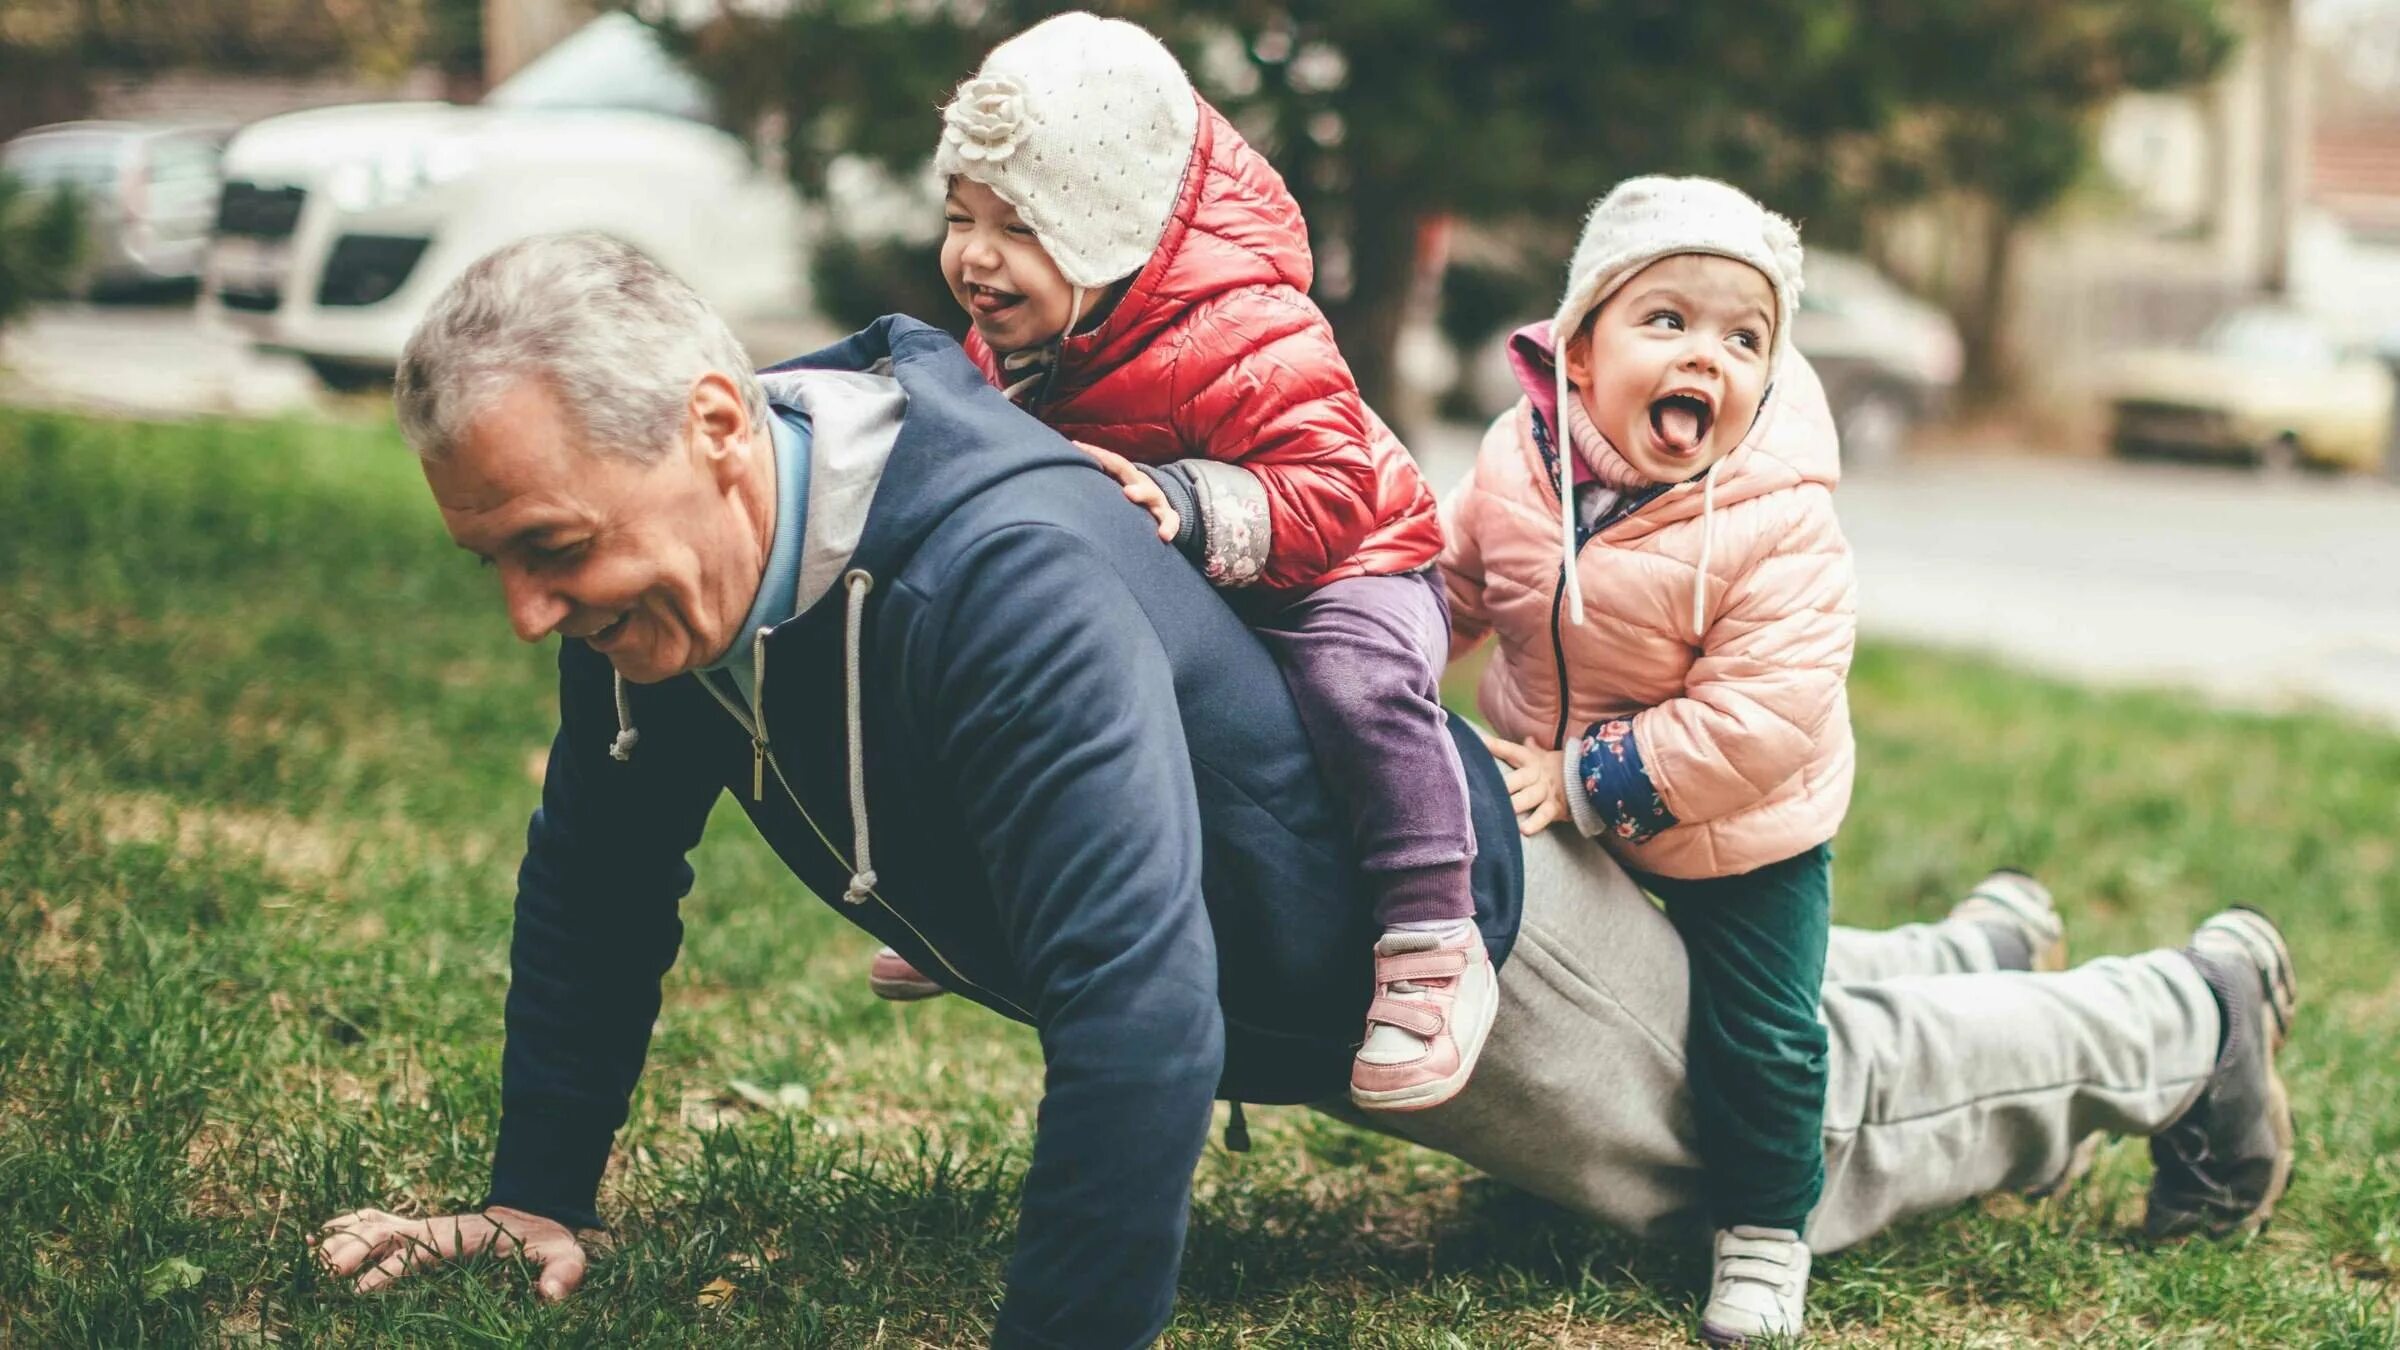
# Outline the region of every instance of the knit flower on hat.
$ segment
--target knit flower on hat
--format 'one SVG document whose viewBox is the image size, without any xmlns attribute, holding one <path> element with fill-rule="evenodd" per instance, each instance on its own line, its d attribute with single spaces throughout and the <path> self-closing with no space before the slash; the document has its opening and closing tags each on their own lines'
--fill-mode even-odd
<svg viewBox="0 0 2400 1350">
<path fill-rule="evenodd" d="M 1004 162 L 1015 152 L 1027 129 L 1024 90 L 1014 78 L 1004 75 L 985 75 L 964 82 L 944 112 L 944 139 L 962 161 L 994 165 Z"/>
</svg>

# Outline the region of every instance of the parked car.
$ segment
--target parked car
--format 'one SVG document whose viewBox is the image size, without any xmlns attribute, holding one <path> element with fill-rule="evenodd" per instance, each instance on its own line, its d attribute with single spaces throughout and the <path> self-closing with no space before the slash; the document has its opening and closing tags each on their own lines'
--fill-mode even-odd
<svg viewBox="0 0 2400 1350">
<path fill-rule="evenodd" d="M 2394 381 L 2390 369 L 2369 350 L 2345 350 L 2305 313 L 2281 306 L 2260 305 L 2237 310 L 2217 322 L 2193 348 L 2138 352 L 2125 360 L 2108 385 L 2113 447 L 2122 455 L 2152 454 L 2245 460 L 2270 469 L 2308 465 L 2371 471 L 2382 465 L 2393 411 Z"/>
<path fill-rule="evenodd" d="M 0 146 L 0 170 L 38 193 L 71 191 L 81 204 L 88 242 L 75 287 L 82 294 L 104 294 L 197 280 L 219 195 L 219 162 L 228 133 L 224 128 L 172 126 L 118 121 L 80 121 L 35 128 Z"/>
<path fill-rule="evenodd" d="M 1862 258 L 1822 249 L 1811 249 L 1792 340 L 1822 377 L 1836 421 L 1844 467 L 1867 469 L 1888 466 L 1901 456 L 1917 425 L 1942 413 L 1963 370 L 1963 347 L 1955 327 L 1943 311 L 1909 294 Z"/>
<path fill-rule="evenodd" d="M 619 12 L 596 19 L 496 88 L 476 107 L 422 101 L 334 107 L 267 119 L 242 131 L 227 149 L 225 190 L 210 252 L 203 315 L 265 346 L 297 352 L 331 385 L 347 387 L 388 376 L 404 343 L 433 299 L 473 261 L 502 244 L 539 233 L 589 229 L 624 239 L 688 282 L 739 331 L 752 319 L 787 318 L 806 309 L 802 206 L 788 182 L 755 159 L 743 142 L 710 124 L 708 94 L 639 21 Z"/>
</svg>

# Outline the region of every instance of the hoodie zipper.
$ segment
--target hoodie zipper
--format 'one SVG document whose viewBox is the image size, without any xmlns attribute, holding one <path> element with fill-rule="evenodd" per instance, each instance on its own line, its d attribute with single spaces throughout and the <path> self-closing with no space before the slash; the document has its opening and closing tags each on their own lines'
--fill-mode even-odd
<svg viewBox="0 0 2400 1350">
<path fill-rule="evenodd" d="M 760 735 L 758 723 L 724 695 L 705 675 L 695 677 L 747 734 L 752 742 L 754 766 L 753 802 L 763 801 L 764 771 L 771 769 L 784 794 L 826 851 L 842 867 L 850 866 L 792 789 L 768 743 Z M 875 891 L 868 892 L 880 909 L 906 927 L 924 947 L 960 985 L 1008 1007 L 1031 1024 L 1035 1020 L 1032 1014 L 1016 1002 L 968 979 L 926 937 L 920 929 Z M 764 683 L 762 678 L 757 695 L 763 703 Z"/>
<path fill-rule="evenodd" d="M 1559 705 L 1554 742 L 1563 752 L 1570 717 L 1569 674 L 1564 650 L 1561 620 L 1565 595 L 1567 563 L 1562 561 L 1557 585 L 1554 590 L 1550 625 L 1557 676 Z"/>
</svg>

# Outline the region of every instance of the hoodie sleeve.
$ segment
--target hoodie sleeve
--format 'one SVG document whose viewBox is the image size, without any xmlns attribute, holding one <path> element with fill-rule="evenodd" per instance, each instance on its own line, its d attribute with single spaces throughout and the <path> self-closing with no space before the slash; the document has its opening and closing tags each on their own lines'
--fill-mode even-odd
<svg viewBox="0 0 2400 1350">
<path fill-rule="evenodd" d="M 660 981 L 677 956 L 682 929 L 677 906 L 694 881 L 685 855 L 696 845 L 719 789 L 660 726 L 622 762 L 608 754 L 617 730 L 612 677 L 606 660 L 573 641 L 561 647 L 561 718 L 519 873 L 506 1005 L 499 1136 L 486 1205 L 508 1205 L 577 1226 L 597 1226 L 596 1194 L 615 1131 L 623 1124 L 660 1004 Z"/>
<path fill-rule="evenodd" d="M 997 531 L 963 556 L 927 609 L 927 686 L 914 695 L 985 865 L 1045 1053 L 1045 1087 L 996 1343 L 1002 1346 L 1136 1346 L 1162 1331 L 1172 1305 L 1195 1165 L 1203 1146 L 1224 1053 L 1216 952 L 1202 897 L 1199 809 L 1167 654 L 1148 617 L 1104 555 L 1080 537 L 1050 524 L 1020 524 Z"/>
<path fill-rule="evenodd" d="M 1702 640 L 1702 652 L 1689 671 L 1683 695 L 1637 714 L 1631 722 L 1637 763 L 1675 824 L 1708 822 L 1749 806 L 1801 769 L 1826 737 L 1847 732 L 1836 724 L 1855 647 L 1855 585 L 1851 553 L 1836 518 L 1829 491 L 1794 490 L 1797 508 L 1787 526 L 1766 532 L 1772 548 L 1732 582 Z"/>
<path fill-rule="evenodd" d="M 1177 435 L 1206 460 L 1238 466 L 1256 479 L 1267 523 L 1263 565 L 1249 581 L 1275 590 L 1309 583 L 1354 555 L 1377 522 L 1378 477 L 1373 447 L 1375 426 L 1325 319 L 1302 295 L 1255 286 L 1205 302 L 1184 319 L 1170 385 Z M 1230 503 L 1243 504 L 1249 493 L 1223 492 Z"/>
</svg>

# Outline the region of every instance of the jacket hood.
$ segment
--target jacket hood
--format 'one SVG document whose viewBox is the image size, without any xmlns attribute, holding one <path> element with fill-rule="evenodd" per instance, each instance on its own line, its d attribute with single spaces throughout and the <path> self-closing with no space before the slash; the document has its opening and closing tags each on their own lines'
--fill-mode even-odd
<svg viewBox="0 0 2400 1350">
<path fill-rule="evenodd" d="M 1052 437 L 1056 453 L 1028 456 L 1021 441 L 992 435 L 990 418 L 1030 418 L 995 389 L 955 340 L 940 330 L 906 315 L 886 315 L 841 342 L 765 369 L 762 376 L 793 370 L 865 371 L 893 376 L 907 399 L 907 407 L 849 566 L 879 578 L 893 574 L 933 530 L 960 505 L 1004 478 L 1053 462 L 1079 466 L 1087 462 L 1062 438 Z"/>
<path fill-rule="evenodd" d="M 1721 462 L 1714 491 L 1717 507 L 1806 482 L 1833 487 L 1840 478 L 1838 440 L 1830 423 L 1817 414 L 1825 407 L 1821 383 L 1806 359 L 1794 350 L 1764 397 L 1760 416 L 1742 443 Z M 1545 319 L 1516 329 L 1506 345 L 1510 368 L 1525 396 L 1525 406 L 1542 418 L 1545 427 L 1557 427 L 1556 358 L 1551 322 Z M 1658 497 L 1608 529 L 1611 538 L 1637 538 L 1660 526 L 1692 518 L 1703 510 L 1701 483 L 1695 478 Z M 1518 438 L 1525 454 L 1540 458 L 1528 429 Z M 1592 474 L 1572 455 L 1576 483 L 1588 481 Z M 1547 474 L 1537 461 L 1535 478 L 1547 481 Z"/>
<path fill-rule="evenodd" d="M 1280 175 L 1211 104 L 1195 94 L 1199 114 L 1194 144 L 1174 208 L 1152 254 L 1099 326 L 1071 336 L 1060 347 L 1058 374 L 1047 401 L 1062 400 L 1132 360 L 1195 305 L 1224 293 L 1256 286 L 1285 285 L 1305 294 L 1313 281 L 1313 264 L 1304 217 Z M 970 333 L 968 349 L 981 361 L 991 359 L 980 335 Z"/>
</svg>

